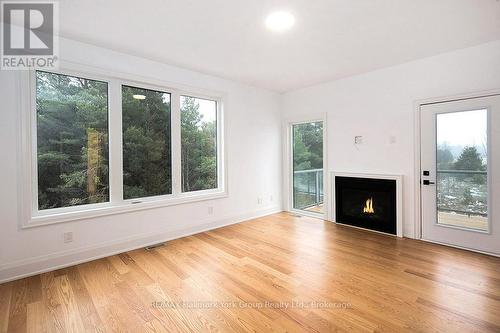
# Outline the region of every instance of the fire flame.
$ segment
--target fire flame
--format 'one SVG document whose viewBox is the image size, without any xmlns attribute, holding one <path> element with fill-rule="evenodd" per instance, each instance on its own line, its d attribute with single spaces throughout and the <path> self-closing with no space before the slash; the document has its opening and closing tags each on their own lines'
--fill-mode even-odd
<svg viewBox="0 0 500 333">
<path fill-rule="evenodd" d="M 373 198 L 370 198 L 366 200 L 365 208 L 364 206 L 363 211 L 363 213 L 372 214 L 376 213 L 375 212 L 373 208 Z"/>
</svg>

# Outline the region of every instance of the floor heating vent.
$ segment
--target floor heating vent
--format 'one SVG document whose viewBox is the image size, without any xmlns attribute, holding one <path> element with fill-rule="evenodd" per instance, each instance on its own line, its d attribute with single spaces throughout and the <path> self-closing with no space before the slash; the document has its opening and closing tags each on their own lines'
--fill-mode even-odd
<svg viewBox="0 0 500 333">
<path fill-rule="evenodd" d="M 155 244 L 148 246 L 144 248 L 146 251 L 150 251 L 160 247 L 162 247 L 166 244 L 164 243 L 159 243 Z"/>
</svg>

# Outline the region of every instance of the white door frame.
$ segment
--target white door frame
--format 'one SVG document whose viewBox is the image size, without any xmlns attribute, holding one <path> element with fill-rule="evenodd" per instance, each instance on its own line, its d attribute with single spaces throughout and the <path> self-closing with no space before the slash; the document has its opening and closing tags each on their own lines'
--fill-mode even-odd
<svg viewBox="0 0 500 333">
<path fill-rule="evenodd" d="M 284 119 L 283 124 L 282 133 L 284 139 L 283 144 L 283 203 L 285 211 L 298 214 L 317 218 L 326 219 L 330 214 L 330 210 L 331 210 L 329 182 L 327 147 L 327 113 L 321 113 L 323 114 L 301 115 Z M 315 213 L 299 210 L 293 208 L 293 173 L 291 172 L 293 164 L 293 153 L 291 135 L 291 131 L 292 125 L 315 122 L 319 122 L 323 122 L 323 181 L 324 203 L 324 213 Z"/>
<path fill-rule="evenodd" d="M 500 89 L 494 89 L 492 90 L 488 90 L 462 94 L 416 100 L 414 103 L 414 124 L 415 122 L 414 131 L 414 185 L 415 192 L 414 205 L 414 221 L 415 239 L 419 239 L 422 240 L 422 231 L 421 198 L 421 148 L 421 107 L 425 105 L 456 101 L 500 95 Z M 445 244 L 444 245 L 460 248 L 462 247 Z M 467 248 L 466 250 L 472 250 Z"/>
</svg>

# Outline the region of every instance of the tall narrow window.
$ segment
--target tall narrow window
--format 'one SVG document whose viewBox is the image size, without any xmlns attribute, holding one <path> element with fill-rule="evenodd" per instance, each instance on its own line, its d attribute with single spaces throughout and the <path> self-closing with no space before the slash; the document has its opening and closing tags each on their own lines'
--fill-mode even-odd
<svg viewBox="0 0 500 333">
<path fill-rule="evenodd" d="M 169 93 L 128 86 L 122 86 L 122 110 L 123 132 L 123 195 L 125 199 L 172 194 L 171 162 L 171 97 Z"/>
<path fill-rule="evenodd" d="M 108 83 L 83 78 L 37 71 L 36 76 L 37 145 L 38 193 L 38 209 L 41 210 L 105 202 L 109 201 L 108 160 Z"/>
<path fill-rule="evenodd" d="M 217 101 L 185 96 L 181 96 L 181 146 L 182 192 L 188 192 L 218 188 L 217 169 Z"/>
<path fill-rule="evenodd" d="M 324 196 L 323 191 L 323 122 L 306 123 L 296 124 L 292 126 L 293 160 L 293 208 L 314 213 L 324 213 L 324 209 L 323 200 Z"/>
</svg>

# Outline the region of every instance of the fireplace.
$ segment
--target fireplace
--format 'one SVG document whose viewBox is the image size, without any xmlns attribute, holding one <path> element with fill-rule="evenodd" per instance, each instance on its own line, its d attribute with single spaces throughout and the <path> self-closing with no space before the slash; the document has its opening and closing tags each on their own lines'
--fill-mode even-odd
<svg viewBox="0 0 500 333">
<path fill-rule="evenodd" d="M 398 187 L 397 179 L 391 179 L 360 177 L 335 176 L 335 222 L 348 225 L 396 235 L 400 235 L 397 229 L 398 223 Z"/>
</svg>

